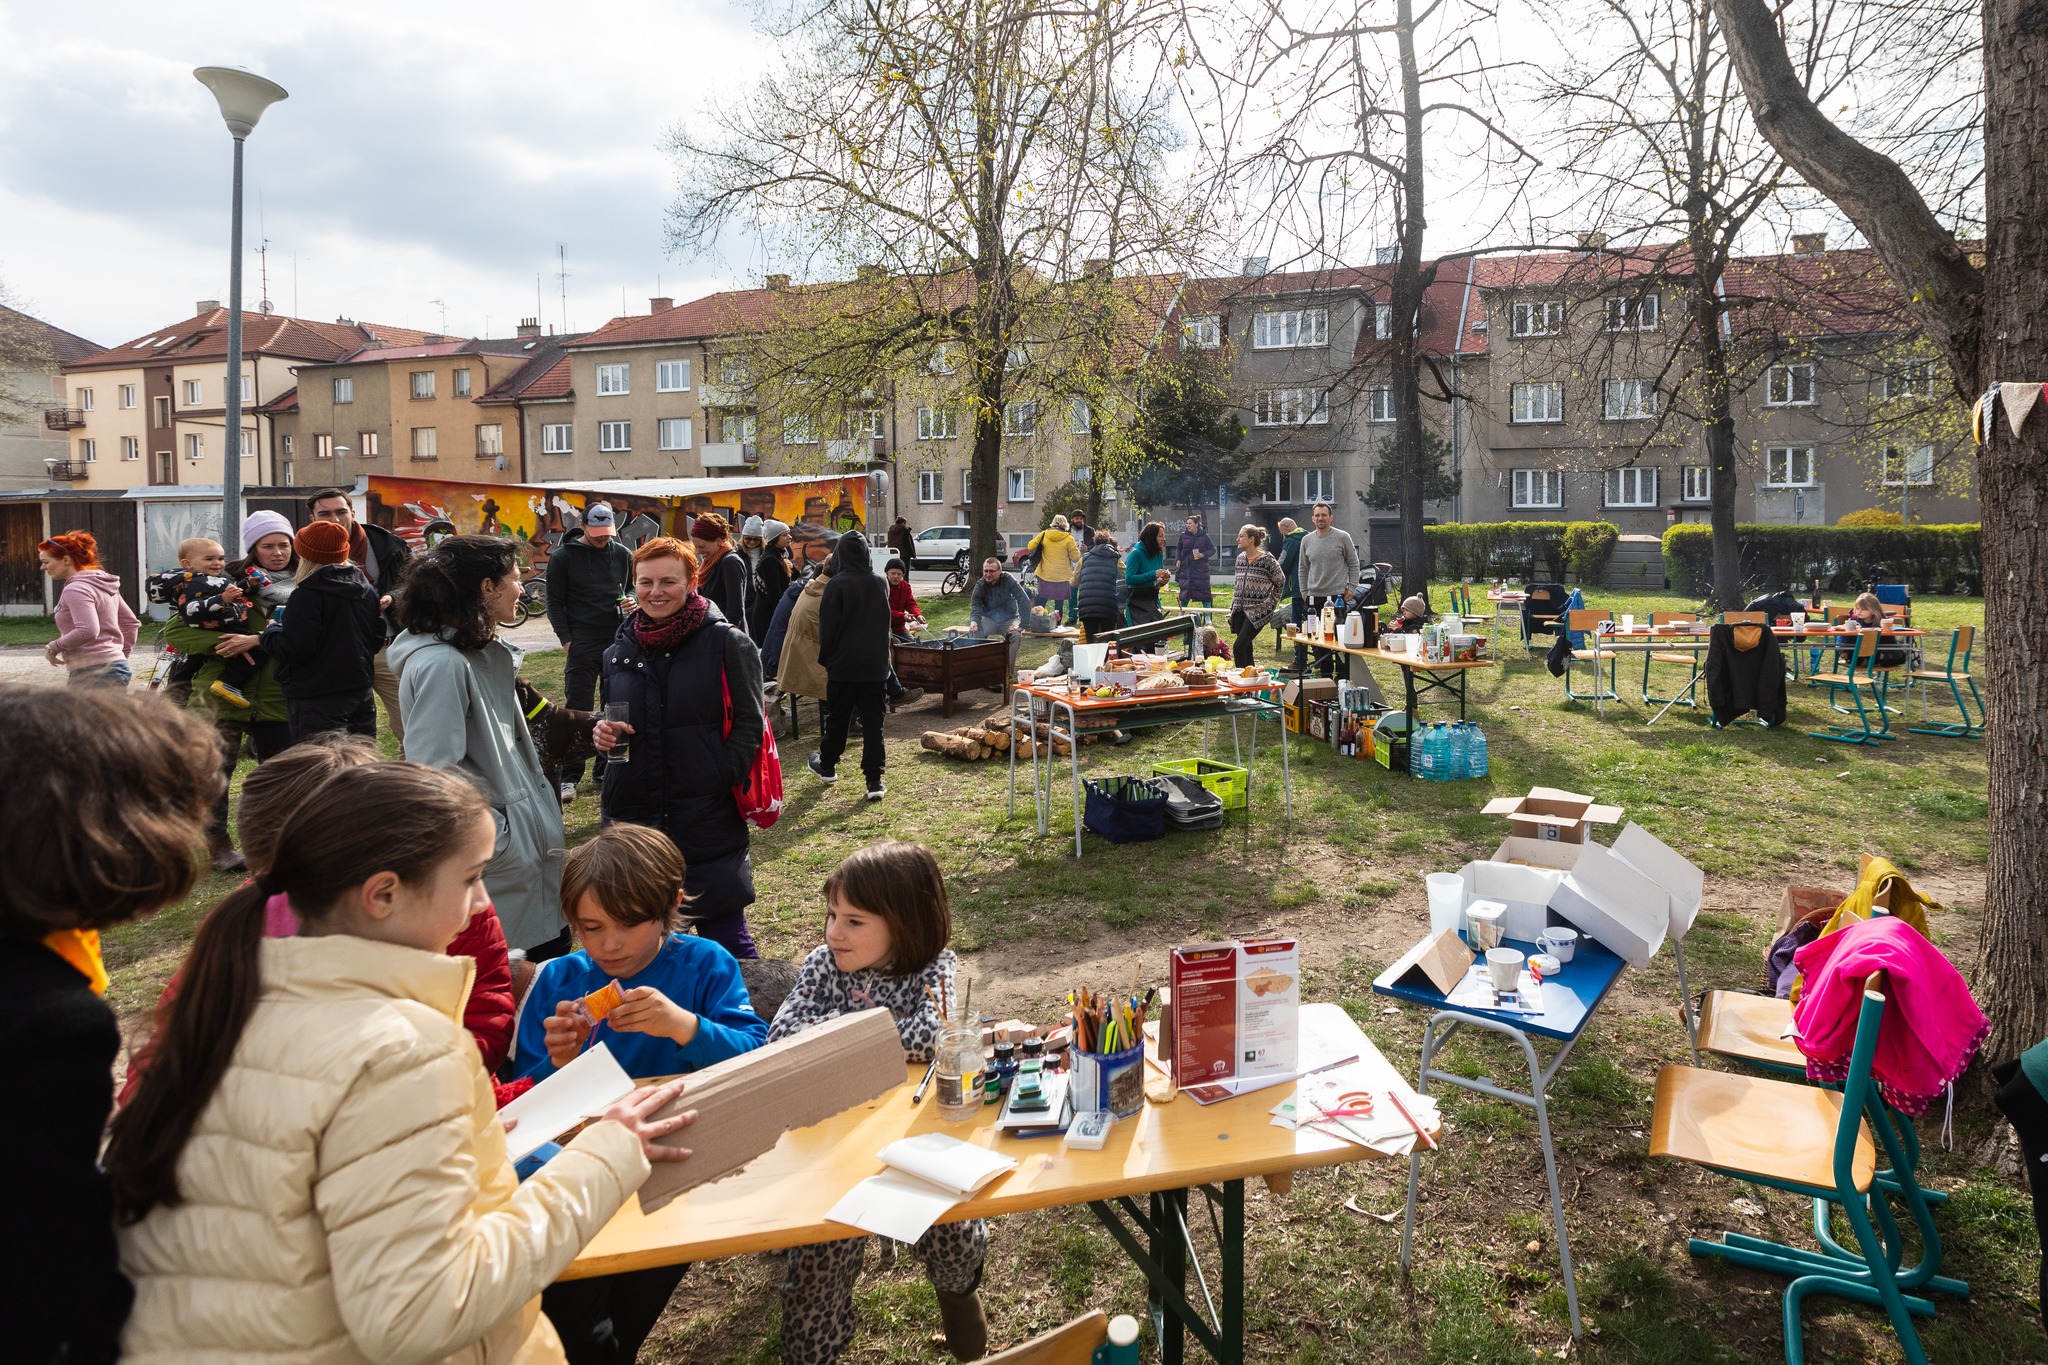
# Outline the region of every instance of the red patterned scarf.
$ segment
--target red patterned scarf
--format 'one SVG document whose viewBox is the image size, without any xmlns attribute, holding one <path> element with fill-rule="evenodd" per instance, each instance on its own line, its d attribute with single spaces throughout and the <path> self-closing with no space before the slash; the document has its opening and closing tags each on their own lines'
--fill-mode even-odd
<svg viewBox="0 0 2048 1365">
<path fill-rule="evenodd" d="M 665 653 L 677 648 L 706 622 L 709 610 L 709 601 L 693 590 L 686 598 L 682 607 L 670 616 L 658 620 L 650 617 L 643 609 L 636 609 L 630 620 L 631 634 L 643 651 Z"/>
</svg>

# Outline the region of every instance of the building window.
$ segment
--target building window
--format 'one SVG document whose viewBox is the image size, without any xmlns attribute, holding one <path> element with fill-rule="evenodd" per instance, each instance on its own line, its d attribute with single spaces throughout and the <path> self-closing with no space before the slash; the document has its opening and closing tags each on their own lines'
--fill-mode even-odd
<svg viewBox="0 0 2048 1365">
<path fill-rule="evenodd" d="M 1325 468 L 1303 470 L 1303 501 L 1310 504 L 1335 501 L 1334 482 L 1334 470 Z"/>
<path fill-rule="evenodd" d="M 657 361 L 657 392 L 680 392 L 689 390 L 691 386 L 690 373 L 690 361 L 686 359 Z"/>
<path fill-rule="evenodd" d="M 1766 448 L 1766 487 L 1814 487 L 1814 448 L 1810 446 L 1778 446 Z"/>
<path fill-rule="evenodd" d="M 504 455 L 503 424 L 478 424 L 475 429 L 476 437 L 476 458 L 492 458 Z"/>
<path fill-rule="evenodd" d="M 728 413 L 722 418 L 721 427 L 725 441 L 753 445 L 757 439 L 758 415 L 753 413 Z"/>
<path fill-rule="evenodd" d="M 314 445 L 313 454 L 316 459 L 327 459 L 333 456 L 333 437 L 329 434 L 316 434 L 314 438 Z"/>
<path fill-rule="evenodd" d="M 1220 348 L 1222 339 L 1221 315 L 1211 314 L 1189 318 L 1183 325 L 1185 343 L 1198 349 L 1212 350 Z"/>
<path fill-rule="evenodd" d="M 960 500 L 963 504 L 972 502 L 972 483 L 971 470 L 963 469 L 960 475 Z"/>
<path fill-rule="evenodd" d="M 1563 421 L 1562 385 L 1558 383 L 1529 383 L 1511 385 L 1511 422 L 1518 424 L 1543 423 L 1555 423 Z"/>
<path fill-rule="evenodd" d="M 1303 425 L 1322 425 L 1328 422 L 1327 393 L 1319 390 L 1290 388 L 1257 391 L 1254 396 L 1254 425 L 1264 427 Z"/>
<path fill-rule="evenodd" d="M 1934 448 L 1930 444 L 1916 448 L 1886 447 L 1883 453 L 1882 483 L 1886 486 L 1929 486 L 1933 484 Z"/>
<path fill-rule="evenodd" d="M 541 426 L 541 448 L 543 454 L 569 454 L 572 450 L 572 423 L 548 423 Z"/>
<path fill-rule="evenodd" d="M 609 453 L 628 452 L 631 448 L 631 421 L 604 421 L 599 423 L 599 451 Z"/>
<path fill-rule="evenodd" d="M 815 423 L 809 415 L 796 415 L 783 418 L 781 442 L 786 447 L 816 444 L 817 440 Z"/>
<path fill-rule="evenodd" d="M 140 439 L 133 437 L 121 437 L 121 452 L 123 461 L 135 461 L 140 459 Z"/>
<path fill-rule="evenodd" d="M 690 450 L 693 437 L 691 418 L 665 418 L 658 421 L 657 427 L 658 449 L 668 451 Z"/>
<path fill-rule="evenodd" d="M 1393 308 L 1391 304 L 1375 303 L 1373 307 L 1373 334 L 1376 340 L 1387 340 L 1393 337 Z"/>
<path fill-rule="evenodd" d="M 410 397 L 415 400 L 430 400 L 436 396 L 436 373 L 430 370 L 410 372 Z"/>
<path fill-rule="evenodd" d="M 1766 404 L 1771 407 L 1812 405 L 1814 401 L 1814 366 L 1809 362 L 1768 367 L 1766 377 Z"/>
<path fill-rule="evenodd" d="M 1008 501 L 1013 502 L 1035 502 L 1035 467 L 1013 467 L 1007 470 L 1008 480 Z"/>
<path fill-rule="evenodd" d="M 597 394 L 601 396 L 623 395 L 630 392 L 630 365 L 626 363 L 602 364 L 596 367 Z"/>
<path fill-rule="evenodd" d="M 956 438 L 958 433 L 956 409 L 948 407 L 936 407 L 922 406 L 917 409 L 917 434 L 919 440 L 951 440 Z"/>
<path fill-rule="evenodd" d="M 1634 466 L 1607 471 L 1605 479 L 1604 506 L 1620 508 L 1655 506 L 1657 501 L 1658 473 L 1656 469 Z"/>
<path fill-rule="evenodd" d="M 96 440 L 91 438 L 82 438 L 78 443 L 79 460 L 88 463 L 96 462 Z"/>
<path fill-rule="evenodd" d="M 1712 472 L 1711 466 L 1686 466 L 1682 468 L 1681 499 L 1686 502 L 1707 502 L 1711 500 Z"/>
<path fill-rule="evenodd" d="M 294 455 L 294 439 L 292 435 L 286 434 L 280 437 L 282 455 L 288 459 Z"/>
<path fill-rule="evenodd" d="M 171 400 L 169 396 L 160 395 L 153 398 L 154 427 L 159 429 L 168 428 L 171 424 Z"/>
<path fill-rule="evenodd" d="M 744 356 L 728 355 L 720 358 L 720 368 L 721 382 L 727 385 L 743 386 L 751 382 L 751 369 L 748 361 Z"/>
<path fill-rule="evenodd" d="M 1089 435 L 1092 430 L 1092 410 L 1088 399 L 1076 397 L 1070 400 L 1068 414 L 1068 430 L 1071 435 Z"/>
<path fill-rule="evenodd" d="M 1027 438 L 1035 436 L 1038 405 L 1034 402 L 1010 402 L 1005 404 L 1003 435 L 1011 437 Z"/>
<path fill-rule="evenodd" d="M 357 455 L 362 459 L 374 459 L 380 457 L 380 440 L 377 432 L 363 432 L 358 435 Z"/>
<path fill-rule="evenodd" d="M 1884 378 L 1884 397 L 1889 400 L 1904 399 L 1932 399 L 1934 395 L 1934 362 L 1923 360 L 1907 362 L 1888 368 Z"/>
<path fill-rule="evenodd" d="M 175 482 L 175 460 L 172 450 L 161 450 L 154 453 L 152 482 L 166 484 Z"/>
<path fill-rule="evenodd" d="M 410 428 L 411 442 L 411 459 L 415 461 L 432 461 L 438 459 L 437 427 Z"/>
<path fill-rule="evenodd" d="M 1264 492 L 1264 502 L 1276 504 L 1290 504 L 1294 503 L 1293 490 L 1293 471 L 1285 468 L 1276 468 L 1270 471 L 1270 480 Z"/>
<path fill-rule="evenodd" d="M 458 398 L 468 398 L 472 395 L 471 378 L 471 370 L 465 367 L 453 369 L 453 395 Z"/>
<path fill-rule="evenodd" d="M 204 451 L 203 435 L 195 433 L 185 435 L 184 442 L 185 454 L 188 459 L 195 462 L 202 459 Z"/>
<path fill-rule="evenodd" d="M 1281 349 L 1327 346 L 1327 308 L 1307 308 L 1301 309 L 1260 312 L 1254 316 L 1253 341 L 1254 349 Z"/>
<path fill-rule="evenodd" d="M 918 473 L 917 499 L 920 504 L 939 504 L 943 497 L 943 476 L 941 471 L 925 470 Z"/>
<path fill-rule="evenodd" d="M 351 404 L 354 400 L 354 383 L 352 377 L 335 377 L 332 381 L 332 403 L 337 404 Z"/>
<path fill-rule="evenodd" d="M 882 408 L 852 410 L 847 415 L 846 422 L 848 440 L 873 440 L 884 437 L 886 416 Z"/>
<path fill-rule="evenodd" d="M 84 412 L 92 412 L 95 407 L 94 391 L 90 388 L 80 388 L 76 393 L 78 407 Z"/>
<path fill-rule="evenodd" d="M 1542 337 L 1560 335 L 1564 332 L 1565 304 L 1558 300 L 1515 302 L 1510 308 L 1510 332 L 1513 337 Z"/>
<path fill-rule="evenodd" d="M 1653 331 L 1658 329 L 1660 310 L 1660 296 L 1652 291 L 1636 297 L 1604 299 L 1605 330 L 1609 332 Z"/>
<path fill-rule="evenodd" d="M 1382 386 L 1373 388 L 1367 391 L 1366 413 L 1368 422 L 1377 423 L 1390 423 L 1396 420 L 1394 394 L 1391 387 Z"/>
<path fill-rule="evenodd" d="M 184 406 L 189 407 L 195 407 L 200 406 L 203 400 L 202 395 L 202 381 L 194 379 L 189 379 L 183 382 Z"/>
<path fill-rule="evenodd" d="M 240 432 L 240 455 L 244 458 L 251 458 L 257 453 L 256 432 L 254 428 L 242 428 Z"/>
<path fill-rule="evenodd" d="M 1604 385 L 1603 415 L 1606 420 L 1634 420 L 1654 417 L 1657 411 L 1657 394 L 1652 381 L 1636 379 L 1606 381 Z"/>
<path fill-rule="evenodd" d="M 1517 469 L 1512 471 L 1511 506 L 1518 508 L 1563 508 L 1562 472 L 1545 469 Z"/>
<path fill-rule="evenodd" d="M 123 409 L 135 409 L 138 405 L 138 387 L 133 384 L 125 384 L 118 387 L 118 398 L 119 406 Z"/>
</svg>

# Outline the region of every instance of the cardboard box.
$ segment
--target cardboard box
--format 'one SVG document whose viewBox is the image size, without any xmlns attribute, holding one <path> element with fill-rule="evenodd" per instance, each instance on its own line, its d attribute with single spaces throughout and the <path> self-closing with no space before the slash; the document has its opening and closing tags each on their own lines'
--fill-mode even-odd
<svg viewBox="0 0 2048 1365">
<path fill-rule="evenodd" d="M 1632 821 L 1613 842 L 1610 852 L 1665 889 L 1669 897 L 1668 934 L 1675 939 L 1682 939 L 1689 931 L 1698 914 L 1704 895 L 1704 871 Z"/>
<path fill-rule="evenodd" d="M 1457 871 L 1465 885 L 1465 905 L 1480 899 L 1498 901 L 1508 908 L 1502 925 L 1507 938 L 1534 943 L 1548 923 L 1549 907 L 1565 872 L 1551 867 L 1527 865 L 1526 859 L 1521 865 L 1500 861 L 1472 861 Z"/>
<path fill-rule="evenodd" d="M 1849 893 L 1833 889 L 1797 886 L 1788 886 L 1784 892 L 1779 911 L 1777 935 L 1781 936 L 1790 931 L 1793 926 L 1811 917 L 1829 918 Z"/>
<path fill-rule="evenodd" d="M 1589 842 L 1591 824 L 1613 824 L 1623 818 L 1622 808 L 1595 804 L 1591 797 L 1552 788 L 1535 787 L 1526 796 L 1495 798 L 1483 807 L 1483 813 L 1509 816 L 1511 837 L 1579 844 Z"/>
<path fill-rule="evenodd" d="M 1635 966 L 1645 967 L 1662 945 L 1670 925 L 1670 892 L 1608 849 L 1595 843 L 1575 844 L 1543 840 L 1510 838 L 1496 851 L 1495 860 L 1551 867 L 1565 873 L 1550 901 L 1551 913 Z"/>
<path fill-rule="evenodd" d="M 1310 701 L 1308 708 L 1308 733 L 1311 738 L 1321 741 L 1329 741 L 1332 730 L 1332 718 L 1336 711 L 1336 701 Z"/>
<path fill-rule="evenodd" d="M 1447 997 L 1465 976 L 1476 956 L 1454 930 L 1446 929 L 1431 937 L 1425 937 L 1392 965 L 1387 975 L 1395 982 L 1418 985 L 1425 981 Z"/>
<path fill-rule="evenodd" d="M 1176 1086 L 1182 1087 L 1218 1081 L 1293 1074 L 1298 1052 L 1300 968 L 1299 942 L 1290 938 L 1187 946 L 1171 950 L 1168 1017 L 1161 1036 L 1170 1038 L 1170 1061 Z"/>
<path fill-rule="evenodd" d="M 1291 679 L 1283 688 L 1281 698 L 1284 705 L 1305 707 L 1310 701 L 1334 701 L 1338 694 L 1337 680 L 1322 678 Z"/>
</svg>

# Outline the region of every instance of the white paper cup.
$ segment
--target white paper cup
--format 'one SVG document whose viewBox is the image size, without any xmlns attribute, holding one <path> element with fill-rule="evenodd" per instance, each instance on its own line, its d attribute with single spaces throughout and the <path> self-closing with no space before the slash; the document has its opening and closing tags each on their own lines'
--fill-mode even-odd
<svg viewBox="0 0 2048 1365">
<path fill-rule="evenodd" d="M 1444 930 L 1461 931 L 1464 926 L 1464 882 L 1458 874 L 1432 873 L 1426 879 L 1431 934 L 1439 934 Z"/>
<path fill-rule="evenodd" d="M 1633 630 L 1635 625 L 1635 617 L 1631 614 L 1623 614 L 1622 619 L 1622 630 Z"/>
<path fill-rule="evenodd" d="M 1525 957 L 1521 950 L 1503 946 L 1488 949 L 1485 956 L 1487 972 L 1496 991 L 1506 992 L 1516 990 Z"/>
<path fill-rule="evenodd" d="M 1540 946 L 1561 963 L 1568 963 L 1574 958 L 1578 934 L 1576 930 L 1562 926 L 1553 926 L 1544 930 L 1540 940 Z"/>
</svg>

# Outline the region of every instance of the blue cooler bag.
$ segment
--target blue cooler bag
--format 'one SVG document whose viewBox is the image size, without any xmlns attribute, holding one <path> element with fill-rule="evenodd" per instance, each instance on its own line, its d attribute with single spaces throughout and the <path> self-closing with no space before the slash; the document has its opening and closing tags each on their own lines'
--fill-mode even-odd
<svg viewBox="0 0 2048 1365">
<path fill-rule="evenodd" d="M 1115 844 L 1161 839 L 1167 830 L 1168 799 L 1166 793 L 1154 782 L 1138 777 L 1119 776 L 1100 780 L 1090 779 L 1085 784 L 1084 828 Z"/>
</svg>

